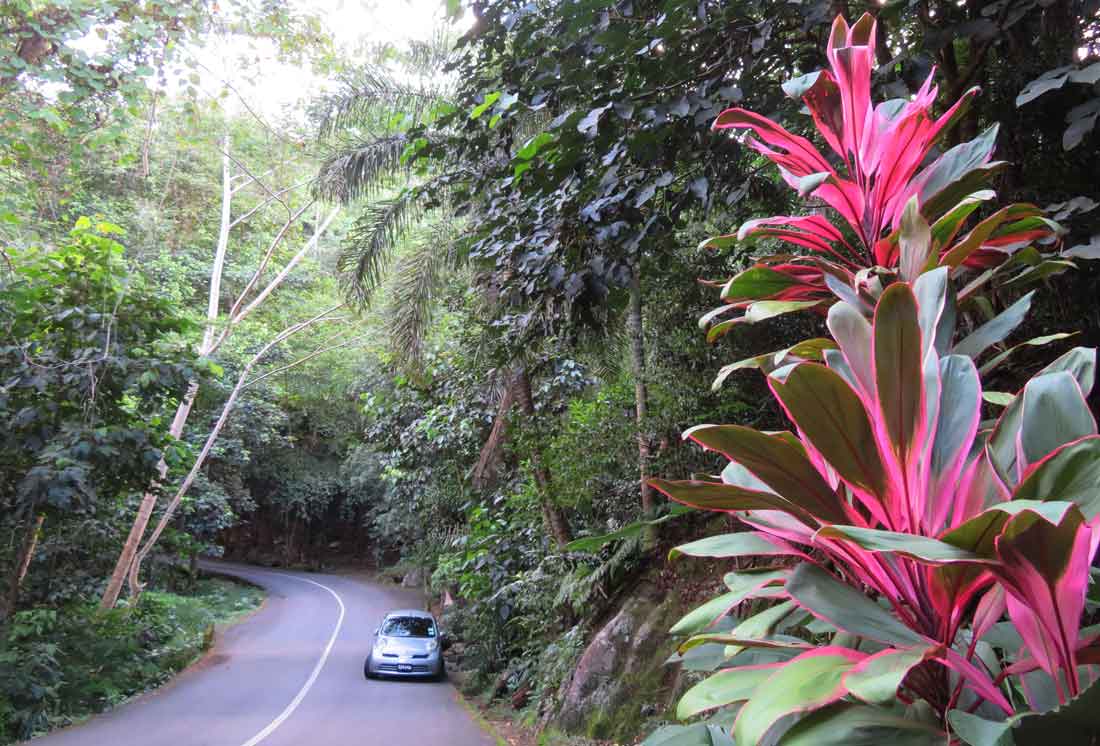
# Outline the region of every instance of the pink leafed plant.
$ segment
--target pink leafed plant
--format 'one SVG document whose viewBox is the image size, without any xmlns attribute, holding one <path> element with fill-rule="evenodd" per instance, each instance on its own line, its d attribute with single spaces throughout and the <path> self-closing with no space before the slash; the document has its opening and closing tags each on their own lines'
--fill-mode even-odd
<svg viewBox="0 0 1100 746">
<path fill-rule="evenodd" d="M 1073 265 L 1065 259 L 1043 259 L 1032 245 L 1056 246 L 1059 228 L 1032 204 L 1012 204 L 978 220 L 977 211 L 996 197 L 987 182 L 1007 164 L 993 159 L 997 126 L 937 155 L 937 148 L 980 90 L 973 87 L 938 116 L 933 113 L 939 93 L 932 73 L 914 96 L 872 104 L 871 77 L 875 65 L 876 21 L 866 14 L 851 27 L 839 16 L 832 28 L 827 51 L 830 68 L 796 78 L 783 86 L 787 94 L 806 105 L 828 155 L 806 138 L 757 113 L 740 108 L 726 110 L 713 122 L 715 130 L 743 132 L 745 144 L 776 164 L 785 183 L 829 208 L 840 222 L 827 214 L 771 217 L 746 221 L 736 233 L 712 238 L 702 245 L 717 249 L 769 239 L 795 247 L 797 253 L 774 254 L 757 259 L 754 265 L 722 285 L 723 306 L 704 317 L 712 340 L 740 323 L 806 308 L 824 310 L 839 297 L 862 295 L 868 312 L 878 292 L 895 277 L 911 281 L 923 270 L 946 265 L 955 279 L 971 282 L 961 293 L 964 298 L 990 279 L 1012 272 L 1007 281 L 1019 286 Z M 932 226 L 928 252 L 909 267 L 901 263 L 901 230 L 908 204 L 914 201 L 917 212 Z M 753 313 L 752 306 L 767 301 L 766 313 Z"/>
</svg>

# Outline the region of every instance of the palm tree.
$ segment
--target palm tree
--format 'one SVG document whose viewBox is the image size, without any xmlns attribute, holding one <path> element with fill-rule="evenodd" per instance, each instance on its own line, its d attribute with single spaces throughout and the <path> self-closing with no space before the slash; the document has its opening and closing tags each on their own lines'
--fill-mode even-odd
<svg viewBox="0 0 1100 746">
<path fill-rule="evenodd" d="M 369 304 L 376 291 L 388 278 L 389 298 L 384 312 L 388 320 L 389 342 L 398 365 L 415 374 L 420 367 L 424 338 L 431 325 L 438 295 L 449 279 L 467 263 L 468 253 L 461 237 L 462 220 L 453 215 L 448 198 L 452 186 L 463 181 L 465 165 L 447 162 L 437 173 L 416 173 L 406 167 L 407 157 L 446 135 L 430 128 L 440 113 L 453 109 L 453 80 L 440 73 L 452 44 L 445 32 L 437 32 L 429 42 L 412 42 L 407 53 L 396 55 L 392 48 L 383 48 L 375 61 L 343 79 L 341 89 L 318 102 L 321 138 L 331 148 L 319 172 L 317 190 L 320 197 L 344 203 L 365 203 L 346 238 L 337 265 L 352 299 L 361 305 Z M 498 415 L 483 452 L 487 458 L 500 451 L 508 412 L 516 408 L 528 420 L 535 416 L 527 365 L 518 358 L 493 386 L 501 394 Z M 548 470 L 536 465 L 536 479 L 547 529 L 560 548 L 571 539 L 568 521 L 550 495 Z M 475 483 L 485 484 L 480 468 L 475 468 Z"/>
</svg>

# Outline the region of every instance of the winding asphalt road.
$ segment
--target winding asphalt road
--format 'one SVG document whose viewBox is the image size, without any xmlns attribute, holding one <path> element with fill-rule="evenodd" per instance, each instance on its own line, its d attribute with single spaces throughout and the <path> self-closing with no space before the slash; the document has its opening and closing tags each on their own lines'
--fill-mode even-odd
<svg viewBox="0 0 1100 746">
<path fill-rule="evenodd" d="M 33 746 L 337 746 L 490 746 L 496 742 L 473 721 L 449 683 L 363 679 L 363 662 L 374 630 L 389 610 L 418 606 L 416 594 L 343 576 L 276 571 L 218 562 L 210 567 L 264 586 L 269 594 L 263 608 L 245 621 L 226 630 L 203 660 L 157 691 L 82 724 L 32 740 Z"/>
</svg>

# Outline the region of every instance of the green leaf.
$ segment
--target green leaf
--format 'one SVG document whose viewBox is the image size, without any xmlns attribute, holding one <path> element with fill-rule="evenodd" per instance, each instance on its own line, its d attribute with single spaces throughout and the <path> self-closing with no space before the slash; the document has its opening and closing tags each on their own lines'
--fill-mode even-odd
<svg viewBox="0 0 1100 746">
<path fill-rule="evenodd" d="M 991 721 L 960 710 L 953 710 L 948 713 L 948 721 L 953 732 L 966 744 L 970 746 L 1014 746 L 1015 742 L 1012 736 L 1011 731 L 1015 724 L 1015 720 L 1011 719 L 1003 721 Z"/>
<path fill-rule="evenodd" d="M 698 723 L 690 726 L 671 725 L 660 728 L 643 741 L 641 746 L 735 746 L 733 740 L 716 725 L 705 723 Z"/>
<path fill-rule="evenodd" d="M 1022 396 L 1017 396 L 1008 406 L 999 419 L 989 440 L 989 449 L 991 460 L 1002 479 L 1011 487 L 1017 484 L 1017 440 L 1022 420 Z M 1096 349 L 1078 347 L 1064 354 L 1040 371 L 1032 381 L 1048 374 L 1062 371 L 1069 372 L 1074 378 L 1083 393 L 1087 396 L 1094 386 L 1096 363 Z"/>
<path fill-rule="evenodd" d="M 1091 520 L 1100 512 L 1100 437 L 1093 436 L 1063 446 L 1033 468 L 1024 478 L 1013 493 L 1012 500 L 1043 501 L 1054 500 L 1072 502 L 1079 506 L 1086 519 Z"/>
<path fill-rule="evenodd" d="M 821 648 L 793 659 L 759 685 L 741 710 L 734 726 L 734 740 L 740 744 L 760 744 L 779 720 L 791 714 L 813 710 L 833 702 L 845 695 L 841 680 L 863 654 L 842 648 Z"/>
<path fill-rule="evenodd" d="M 1005 392 L 989 391 L 982 391 L 982 399 L 992 404 L 1003 407 L 1008 406 L 1015 400 L 1016 396 Z"/>
<path fill-rule="evenodd" d="M 918 319 L 922 334 L 922 358 L 933 346 L 940 355 L 946 355 L 953 341 L 957 314 L 955 293 L 949 286 L 949 272 L 947 268 L 936 268 L 921 275 L 913 284 L 913 290 L 918 302 L 919 314 Z"/>
<path fill-rule="evenodd" d="M 601 535 L 584 537 L 571 541 L 564 546 L 565 551 L 573 551 L 596 552 L 609 543 L 631 537 L 639 534 L 649 526 L 659 525 L 687 513 L 694 512 L 692 508 L 681 505 L 674 505 L 668 514 L 652 520 L 636 521 L 626 525 L 616 531 Z"/>
<path fill-rule="evenodd" d="M 555 136 L 546 132 L 542 132 L 529 139 L 523 147 L 517 151 L 515 157 L 522 160 L 530 160 L 538 153 L 543 146 L 555 140 Z"/>
<path fill-rule="evenodd" d="M 729 612 L 732 608 L 746 599 L 760 593 L 765 587 L 781 581 L 786 575 L 785 571 L 773 571 L 748 574 L 735 574 L 735 589 L 703 604 L 690 612 L 681 619 L 670 629 L 670 633 L 676 635 L 683 634 L 690 635 L 701 631 Z M 762 595 L 773 595 L 766 593 Z"/>
<path fill-rule="evenodd" d="M 1004 340 L 1024 319 L 1029 310 L 1034 292 L 1034 290 L 1024 296 L 1000 314 L 974 331 L 954 347 L 953 353 L 966 355 L 976 360 L 983 352 L 991 346 Z"/>
<path fill-rule="evenodd" d="M 922 636 L 907 627 L 888 612 L 861 592 L 839 581 L 829 573 L 812 564 L 804 563 L 796 568 L 785 584 L 786 592 L 804 608 L 841 630 L 857 636 L 864 637 L 891 646 L 905 647 L 922 646 L 927 642 Z"/>
<path fill-rule="evenodd" d="M 805 93 L 812 89 L 820 76 L 821 71 L 816 71 L 789 79 L 780 86 L 786 95 L 796 101 L 800 101 Z"/>
<path fill-rule="evenodd" d="M 930 257 L 932 248 L 932 236 L 930 227 L 920 213 L 918 201 L 915 195 L 907 203 L 902 214 L 899 233 L 900 255 L 899 269 L 901 280 L 912 283 L 925 269 Z"/>
<path fill-rule="evenodd" d="M 699 557 L 724 558 L 775 554 L 781 551 L 776 545 L 762 538 L 754 532 L 740 532 L 713 536 L 675 547 L 669 551 L 669 559 L 671 560 L 683 555 Z"/>
<path fill-rule="evenodd" d="M 868 417 L 859 398 L 839 374 L 815 362 L 796 365 L 783 382 L 773 373 L 771 380 L 773 389 L 791 417 L 813 445 L 846 481 L 880 495 L 885 493 L 886 477 Z"/>
<path fill-rule="evenodd" d="M 1036 715 L 1030 715 L 1018 718 L 1019 723 L 1014 734 L 1017 746 L 1046 746 L 1094 743 L 1100 731 L 1100 684 L 1094 682 L 1081 694 L 1068 703 Z"/>
<path fill-rule="evenodd" d="M 859 662 L 844 678 L 844 685 L 852 695 L 870 704 L 892 705 L 897 701 L 897 691 L 905 677 L 911 669 L 924 661 L 929 652 L 930 648 L 909 648 L 907 649 L 890 649 L 879 652 Z"/>
<path fill-rule="evenodd" d="M 501 96 L 500 90 L 486 95 L 482 103 L 473 108 L 470 115 L 470 119 L 476 120 L 482 116 Z"/>
<path fill-rule="evenodd" d="M 934 252 L 939 253 L 954 237 L 967 218 L 985 202 L 996 198 L 996 193 L 992 190 L 982 190 L 968 195 L 941 217 L 932 225 L 931 230 Z"/>
<path fill-rule="evenodd" d="M 780 663 L 765 666 L 736 668 L 719 671 L 689 689 L 681 698 L 677 706 L 676 714 L 679 719 L 686 719 L 705 711 L 737 702 L 748 700 L 765 680 L 775 673 Z"/>
<path fill-rule="evenodd" d="M 980 173 L 996 165 L 987 162 L 995 147 L 998 125 L 993 125 L 974 139 L 951 148 L 921 173 L 921 189 L 919 195 L 923 213 L 927 216 L 939 215 L 957 203 L 962 196 L 975 191 L 967 177 L 977 172 L 982 178 L 977 181 L 982 182 L 989 173 Z"/>
<path fill-rule="evenodd" d="M 1066 512 L 1074 506 L 1071 502 L 1062 501 L 1013 500 L 994 505 L 942 535 L 941 541 L 980 556 L 994 557 L 994 543 L 1004 527 L 1013 517 L 1026 512 L 1031 513 L 1036 520 L 1040 518 L 1054 524 L 1060 523 Z"/>
<path fill-rule="evenodd" d="M 797 190 L 799 196 L 804 197 L 809 195 L 830 178 L 832 174 L 828 172 L 820 172 L 807 175 L 799 178 Z"/>
<path fill-rule="evenodd" d="M 1028 382 L 1021 397 L 1022 403 L 1021 426 L 1017 452 L 1024 460 L 1024 467 L 1037 462 L 1064 444 L 1097 433 L 1097 426 L 1086 401 L 1073 376 L 1067 372 L 1057 372 L 1040 376 Z"/>
<path fill-rule="evenodd" d="M 872 345 L 873 331 L 870 323 L 855 306 L 843 301 L 834 304 L 829 310 L 827 318 L 827 325 L 842 351 L 852 373 L 860 388 L 868 394 L 874 391 L 874 375 L 872 357 Z"/>
<path fill-rule="evenodd" d="M 720 643 L 726 646 L 725 655 L 730 658 L 745 649 L 754 647 L 806 649 L 814 646 L 799 638 L 793 637 L 771 638 L 774 628 L 797 608 L 793 601 L 787 601 L 767 608 L 742 621 L 730 632 L 700 634 L 692 637 L 680 645 L 678 652 L 683 653 L 698 646 L 713 643 Z"/>
<path fill-rule="evenodd" d="M 672 481 L 655 479 L 650 481 L 651 485 L 672 499 L 686 505 L 705 510 L 728 511 L 761 510 L 778 510 L 791 514 L 810 525 L 816 525 L 816 521 L 804 510 L 775 494 L 721 483 L 697 481 Z"/>
<path fill-rule="evenodd" d="M 809 460 L 800 444 L 779 436 L 766 434 L 746 427 L 734 425 L 703 425 L 687 430 L 683 437 L 692 439 L 707 449 L 719 452 L 748 470 L 778 495 L 818 519 L 828 522 L 847 521 L 847 515 L 838 496 Z"/>
<path fill-rule="evenodd" d="M 889 710 L 872 706 L 841 703 L 820 710 L 799 721 L 782 737 L 781 746 L 948 746 L 947 735 L 932 725 L 912 718 L 904 717 Z"/>
<path fill-rule="evenodd" d="M 945 254 L 939 260 L 940 265 L 954 269 L 963 264 L 968 258 L 982 247 L 988 239 L 995 236 L 997 231 L 1004 226 L 1006 222 L 1020 218 L 1038 215 L 1038 209 L 1028 204 L 1018 203 L 1001 209 L 989 217 L 983 220 L 969 232 Z"/>
<path fill-rule="evenodd" d="M 789 313 L 814 307 L 820 305 L 820 301 L 792 301 L 766 300 L 752 303 L 747 309 L 743 318 L 745 323 L 755 323 Z"/>
<path fill-rule="evenodd" d="M 1071 333 L 1057 333 L 1036 337 L 1017 344 L 1010 348 L 989 359 L 986 363 L 982 365 L 979 372 L 984 376 L 988 374 L 1008 358 L 1023 347 L 1031 346 L 1034 347 L 1043 346 L 1053 342 L 1075 336 L 1077 332 Z"/>
<path fill-rule="evenodd" d="M 922 418 L 923 384 L 921 369 L 921 338 L 916 301 L 910 286 L 897 282 L 884 292 L 876 308 L 874 328 L 874 368 L 879 404 L 888 433 L 898 453 L 907 453 L 914 445 L 914 437 Z"/>
<path fill-rule="evenodd" d="M 785 349 L 752 357 L 724 366 L 720 371 L 712 385 L 712 391 L 717 391 L 734 371 L 745 369 L 759 369 L 769 373 L 782 365 L 804 360 L 809 361 L 821 361 L 825 350 L 836 348 L 836 343 L 827 338 L 816 338 L 803 341 Z"/>
<path fill-rule="evenodd" d="M 939 480 L 954 467 L 959 465 L 971 446 L 976 422 L 980 412 L 981 383 L 973 362 L 965 356 L 949 355 L 941 358 L 939 363 L 940 379 L 940 391 L 936 429 L 932 450 L 931 476 Z"/>
<path fill-rule="evenodd" d="M 722 290 L 721 298 L 726 301 L 732 302 L 744 300 L 754 300 L 768 298 L 797 284 L 795 280 L 789 276 L 766 267 L 758 266 L 745 270 L 729 280 Z"/>
<path fill-rule="evenodd" d="M 869 551 L 898 554 L 929 564 L 944 564 L 960 562 L 977 563 L 986 563 L 990 561 L 978 555 L 954 545 L 925 536 L 852 526 L 833 525 L 822 528 L 817 534 L 821 537 L 848 540 Z"/>
</svg>

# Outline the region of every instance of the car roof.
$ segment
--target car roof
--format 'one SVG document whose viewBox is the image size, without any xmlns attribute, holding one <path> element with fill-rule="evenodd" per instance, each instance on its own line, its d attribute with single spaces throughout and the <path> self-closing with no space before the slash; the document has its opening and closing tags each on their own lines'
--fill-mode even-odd
<svg viewBox="0 0 1100 746">
<path fill-rule="evenodd" d="M 434 621 L 433 615 L 426 611 L 413 609 L 405 609 L 401 610 L 396 610 L 387 614 L 385 618 L 388 619 L 398 617 L 412 617 L 430 619 Z"/>
</svg>

